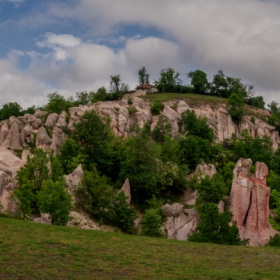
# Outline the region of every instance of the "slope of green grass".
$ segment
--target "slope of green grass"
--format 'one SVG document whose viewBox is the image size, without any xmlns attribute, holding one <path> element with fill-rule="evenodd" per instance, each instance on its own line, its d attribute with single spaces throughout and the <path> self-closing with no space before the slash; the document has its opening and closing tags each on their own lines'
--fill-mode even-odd
<svg viewBox="0 0 280 280">
<path fill-rule="evenodd" d="M 142 96 L 139 97 L 145 100 L 152 102 L 156 100 L 163 102 L 175 99 L 182 99 L 186 101 L 191 107 L 195 107 L 207 104 L 216 106 L 220 103 L 224 103 L 227 104 L 228 100 L 228 99 L 215 96 L 212 96 L 199 94 L 187 93 L 189 94 L 171 93 L 151 93 L 153 94 L 149 94 Z"/>
<path fill-rule="evenodd" d="M 279 279 L 280 250 L 268 247 L 253 248 L 249 247 L 223 246 L 208 244 L 203 244 L 125 235 L 118 233 L 110 233 L 44 225 L 12 219 L 0 218 L 0 261 L 1 265 L 0 274 L 0 279 Z"/>
</svg>

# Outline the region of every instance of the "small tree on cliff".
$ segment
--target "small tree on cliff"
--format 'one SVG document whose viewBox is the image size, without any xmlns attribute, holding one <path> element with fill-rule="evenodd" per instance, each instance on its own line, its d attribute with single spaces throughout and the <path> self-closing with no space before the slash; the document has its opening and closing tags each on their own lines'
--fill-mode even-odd
<svg viewBox="0 0 280 280">
<path fill-rule="evenodd" d="M 149 82 L 149 74 L 148 74 L 146 69 L 147 68 L 143 67 L 142 68 L 138 70 L 138 79 L 139 85 L 146 84 L 150 83 Z"/>
</svg>

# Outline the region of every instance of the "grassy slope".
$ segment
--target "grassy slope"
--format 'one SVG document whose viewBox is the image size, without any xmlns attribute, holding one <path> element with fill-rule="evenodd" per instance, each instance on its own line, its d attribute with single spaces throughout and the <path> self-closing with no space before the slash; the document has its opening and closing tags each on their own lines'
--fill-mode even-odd
<svg viewBox="0 0 280 280">
<path fill-rule="evenodd" d="M 219 103 L 223 103 L 227 104 L 228 100 L 228 99 L 215 96 L 213 96 L 197 94 L 187 93 L 189 94 L 171 93 L 152 93 L 154 94 L 149 94 L 139 97 L 147 101 L 153 101 L 157 100 L 163 102 L 170 100 L 176 99 L 180 100 L 181 99 L 186 100 L 187 104 L 188 104 L 192 107 L 200 106 L 201 105 L 205 104 L 214 105 L 218 105 Z"/>
<path fill-rule="evenodd" d="M 152 102 L 157 100 L 163 102 L 171 100 L 177 101 L 181 100 L 185 100 L 187 104 L 191 107 L 199 107 L 203 105 L 208 105 L 213 109 L 214 109 L 221 105 L 221 103 L 228 104 L 228 99 L 226 98 L 219 97 L 199 94 L 187 93 L 189 94 L 171 93 L 154 93 L 146 95 L 142 96 L 138 96 L 141 98 L 146 101 Z M 268 120 L 262 116 L 262 114 L 256 112 L 258 109 L 249 105 L 245 104 L 245 107 L 246 115 L 251 116 L 253 116 L 261 119 L 266 122 Z"/>
<path fill-rule="evenodd" d="M 249 247 L 224 246 L 167 240 L 125 235 L 117 233 L 110 233 L 44 225 L 10 219 L 0 218 L 0 261 L 1 265 L 0 274 L 0 279 L 141 279 L 279 279 L 279 272 L 280 250 L 268 247 L 253 248 Z"/>
</svg>

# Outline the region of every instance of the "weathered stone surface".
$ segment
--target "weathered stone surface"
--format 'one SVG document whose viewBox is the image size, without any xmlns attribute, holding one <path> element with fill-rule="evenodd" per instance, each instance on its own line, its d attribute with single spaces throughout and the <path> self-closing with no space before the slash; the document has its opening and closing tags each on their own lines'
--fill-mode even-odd
<svg viewBox="0 0 280 280">
<path fill-rule="evenodd" d="M 49 150 L 52 143 L 52 140 L 48 135 L 46 131 L 45 127 L 42 126 L 38 131 L 37 134 L 36 143 L 36 147 L 40 147 L 44 149 L 45 150 Z"/>
<path fill-rule="evenodd" d="M 14 184 L 10 183 L 8 183 L 2 187 L 1 193 L 2 193 L 0 198 L 0 202 L 3 207 L 2 211 L 15 212 L 17 208 L 14 202 L 11 198 L 11 193 L 12 195 L 13 191 L 15 188 Z"/>
<path fill-rule="evenodd" d="M 43 126 L 43 123 L 41 119 L 37 118 L 32 127 L 33 131 L 36 132 Z"/>
<path fill-rule="evenodd" d="M 51 224 L 51 218 L 49 214 L 45 213 L 40 213 L 40 217 L 38 218 L 36 218 L 32 221 L 39 223 L 47 224 Z"/>
<path fill-rule="evenodd" d="M 180 115 L 187 110 L 191 109 L 189 108 L 191 107 L 187 104 L 186 103 L 185 101 L 181 100 L 180 100 L 177 106 L 177 111 L 179 115 Z"/>
<path fill-rule="evenodd" d="M 178 203 L 175 203 L 171 205 L 167 204 L 163 205 L 162 208 L 163 214 L 167 217 L 178 217 L 183 211 L 183 205 Z"/>
<path fill-rule="evenodd" d="M 218 206 L 217 204 L 219 211 L 219 213 L 223 213 L 224 212 L 225 204 L 223 201 L 219 201 Z"/>
<path fill-rule="evenodd" d="M 163 226 L 164 230 L 168 232 L 167 233 L 168 238 L 172 239 L 181 240 L 187 240 L 189 235 L 194 232 L 197 226 L 198 222 L 198 216 L 195 210 L 193 209 L 189 209 L 183 210 L 183 205 L 176 203 L 175 203 L 171 205 L 167 204 L 163 206 L 162 207 L 163 214 L 167 217 L 167 218 Z"/>
<path fill-rule="evenodd" d="M 61 127 L 66 127 L 68 124 L 66 120 L 67 118 L 67 113 L 64 111 L 62 111 L 59 116 L 58 120 L 56 124 L 56 126 Z"/>
<path fill-rule="evenodd" d="M 201 174 L 201 178 L 205 178 L 206 175 L 210 176 L 208 177 L 213 177 L 213 175 L 217 173 L 217 171 L 214 165 L 213 164 L 209 164 L 201 163 L 203 164 L 199 164 L 196 168 L 195 173 Z"/>
<path fill-rule="evenodd" d="M 74 211 L 71 211 L 69 217 L 70 215 L 71 220 L 67 223 L 67 226 L 72 227 L 85 229 L 92 230 L 96 230 L 113 232 L 114 230 L 114 228 L 109 226 L 104 225 L 100 225 L 89 217 L 86 213 Z"/>
<path fill-rule="evenodd" d="M 2 124 L 0 134 L 0 143 L 3 143 L 7 137 L 9 132 L 9 124 L 8 126 L 9 121 L 7 120 L 3 121 Z"/>
<path fill-rule="evenodd" d="M 66 135 L 61 128 L 60 128 L 56 126 L 53 128 L 52 135 L 52 142 L 50 148 L 54 150 L 54 154 L 57 155 L 59 152 L 59 150 L 62 146 L 65 141 L 67 136 Z"/>
<path fill-rule="evenodd" d="M 75 191 L 79 185 L 80 183 L 84 172 L 83 171 L 81 163 L 73 172 L 65 176 L 65 179 L 68 186 L 68 190 L 69 192 L 72 196 L 72 203 L 75 204 L 79 201 L 75 195 Z"/>
<path fill-rule="evenodd" d="M 129 179 L 127 178 L 124 183 L 121 189 L 121 192 L 122 190 L 127 198 L 127 203 L 130 204 L 131 202 L 131 190 L 130 186 Z"/>
<path fill-rule="evenodd" d="M 3 171 L 14 178 L 16 175 L 17 170 L 23 165 L 23 164 L 22 160 L 17 157 L 9 150 L 1 146 L 0 147 L 0 170 Z"/>
<path fill-rule="evenodd" d="M 53 128 L 57 122 L 59 117 L 60 116 L 56 113 L 53 113 L 49 115 L 46 121 L 45 125 L 46 125 L 51 128 Z"/>
<path fill-rule="evenodd" d="M 164 106 L 163 115 L 168 119 L 172 126 L 172 128 L 171 133 L 173 137 L 176 137 L 178 135 L 179 131 L 179 125 L 181 121 L 181 118 L 177 112 L 176 112 L 167 105 L 165 104 Z"/>
<path fill-rule="evenodd" d="M 234 176 L 230 196 L 230 209 L 233 214 L 233 218 L 237 223 L 241 238 L 250 238 L 249 244 L 253 246 L 263 245 L 267 243 L 270 236 L 274 235 L 276 232 L 270 225 L 268 221 L 269 213 L 269 202 L 270 190 L 266 184 L 266 177 L 268 174 L 268 167 L 263 163 L 256 162 L 255 175 L 250 176 L 250 169 L 252 162 L 250 159 L 240 159 L 236 165 L 233 172 Z"/>
<path fill-rule="evenodd" d="M 17 149 L 22 148 L 24 143 L 23 139 L 23 135 L 21 133 L 20 128 L 17 122 L 14 122 L 11 126 L 11 127 L 5 140 L 2 144 L 2 146 L 6 147 L 10 147 L 17 148 Z"/>
<path fill-rule="evenodd" d="M 39 118 L 40 118 L 44 117 L 47 113 L 48 112 L 44 111 L 38 109 L 36 110 L 34 115 Z"/>
</svg>

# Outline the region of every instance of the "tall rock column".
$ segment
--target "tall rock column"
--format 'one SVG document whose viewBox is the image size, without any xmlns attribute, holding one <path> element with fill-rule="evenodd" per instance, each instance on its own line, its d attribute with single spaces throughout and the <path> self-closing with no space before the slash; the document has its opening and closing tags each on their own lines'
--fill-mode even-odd
<svg viewBox="0 0 280 280">
<path fill-rule="evenodd" d="M 268 221 L 269 213 L 269 202 L 270 190 L 266 184 L 266 177 L 268 174 L 268 168 L 265 163 L 256 162 L 255 174 L 250 176 L 250 169 L 252 162 L 250 159 L 240 159 L 237 163 L 233 171 L 234 175 L 230 197 L 230 209 L 233 214 L 233 218 L 236 222 L 240 233 L 241 238 L 250 238 L 249 245 L 255 246 L 267 244 L 269 237 L 277 233 L 270 225 Z"/>
</svg>

